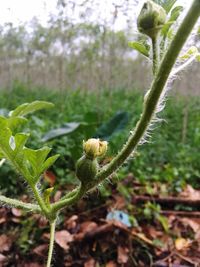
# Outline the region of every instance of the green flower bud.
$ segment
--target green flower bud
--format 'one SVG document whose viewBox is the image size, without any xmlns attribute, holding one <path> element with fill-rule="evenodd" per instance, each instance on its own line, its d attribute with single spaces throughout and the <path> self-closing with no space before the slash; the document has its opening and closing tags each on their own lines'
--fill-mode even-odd
<svg viewBox="0 0 200 267">
<path fill-rule="evenodd" d="M 165 23 L 166 19 L 166 12 L 163 7 L 157 4 L 150 0 L 148 0 L 143 6 L 141 11 L 138 17 L 137 22 L 138 30 L 142 33 L 146 34 L 147 35 L 151 38 L 155 38 L 158 33 L 162 27 Z"/>
<path fill-rule="evenodd" d="M 93 181 L 98 171 L 99 167 L 97 159 L 97 157 L 103 156 L 106 153 L 107 149 L 107 142 L 105 141 L 101 141 L 98 139 L 92 138 L 86 141 L 83 141 L 83 145 L 84 155 L 77 161 L 76 170 L 76 175 L 77 177 L 85 186 L 90 187 L 90 183 L 92 186 L 92 181 Z"/>
<path fill-rule="evenodd" d="M 79 180 L 84 184 L 82 185 L 88 185 L 95 177 L 98 171 L 99 166 L 97 160 L 98 159 L 91 159 L 86 156 L 87 155 L 83 155 L 77 162 L 76 169 L 76 175 Z"/>
</svg>

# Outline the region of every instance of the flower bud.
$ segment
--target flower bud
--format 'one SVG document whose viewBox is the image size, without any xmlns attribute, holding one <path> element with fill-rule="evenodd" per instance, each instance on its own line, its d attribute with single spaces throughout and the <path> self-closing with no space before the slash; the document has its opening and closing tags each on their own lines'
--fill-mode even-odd
<svg viewBox="0 0 200 267">
<path fill-rule="evenodd" d="M 166 19 L 166 12 L 163 7 L 150 0 L 149 0 L 145 2 L 138 17 L 137 22 L 138 30 L 142 33 L 143 33 L 147 35 L 151 38 L 155 38 L 157 34 L 165 23 Z"/>
<path fill-rule="evenodd" d="M 107 149 L 107 142 L 105 141 L 100 141 L 99 139 L 91 138 L 92 139 L 88 139 L 85 143 L 83 140 L 83 149 L 87 158 L 93 159 L 97 157 L 102 156 L 106 153 Z"/>
<path fill-rule="evenodd" d="M 92 138 L 85 141 L 87 142 L 83 141 L 83 145 L 84 155 L 77 161 L 76 170 L 76 174 L 77 178 L 81 181 L 83 185 L 88 187 L 89 189 L 98 171 L 99 167 L 97 159 L 97 157 L 102 156 L 106 153 L 107 149 L 107 142 L 105 141 L 101 141 L 98 139 Z"/>
<path fill-rule="evenodd" d="M 79 180 L 84 184 L 82 185 L 88 185 L 95 177 L 98 171 L 99 166 L 97 160 L 98 159 L 91 159 L 86 156 L 87 155 L 83 155 L 77 162 L 76 169 L 76 175 Z"/>
</svg>

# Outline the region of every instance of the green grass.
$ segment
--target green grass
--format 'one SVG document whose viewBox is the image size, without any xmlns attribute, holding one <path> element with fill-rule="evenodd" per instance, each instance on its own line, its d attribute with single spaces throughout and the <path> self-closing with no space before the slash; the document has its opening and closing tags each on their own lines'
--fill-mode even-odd
<svg viewBox="0 0 200 267">
<path fill-rule="evenodd" d="M 57 176 L 57 187 L 61 187 L 78 182 L 74 177 L 75 163 L 82 153 L 82 141 L 93 136 L 99 132 L 98 128 L 103 125 L 103 129 L 107 131 L 107 138 L 109 141 L 109 150 L 108 155 L 111 156 L 119 150 L 128 136 L 130 129 L 133 128 L 141 113 L 143 94 L 138 91 L 114 90 L 116 91 L 101 90 L 100 92 L 76 91 L 70 90 L 66 92 L 49 91 L 42 88 L 31 90 L 20 84 L 16 84 L 12 92 L 2 91 L 0 97 L 0 109 L 6 109 L 11 110 L 21 103 L 37 100 L 46 100 L 55 103 L 55 109 L 36 113 L 30 117 L 30 121 L 27 126 L 27 131 L 32 133 L 29 143 L 29 147 L 38 148 L 43 145 L 42 138 L 49 130 L 58 128 L 69 122 L 82 122 L 81 126 L 75 131 L 65 136 L 56 138 L 46 143 L 53 148 L 52 153 L 60 153 L 61 157 L 56 163 L 52 170 Z M 127 162 L 119 171 L 119 177 L 123 176 L 129 172 L 133 172 L 134 176 L 141 181 L 155 181 L 167 183 L 172 190 L 180 190 L 185 183 L 190 183 L 197 187 L 200 176 L 199 155 L 200 133 L 199 109 L 200 99 L 195 98 L 185 99 L 182 97 L 170 97 L 167 102 L 166 109 L 159 115 L 165 120 L 155 126 L 148 143 L 138 148 L 138 152 L 135 158 Z M 1 167 L 0 176 L 1 191 L 5 194 L 14 195 L 24 192 L 24 186 L 20 179 L 10 167 L 7 163 Z M 185 127 L 186 131 L 185 139 L 183 143 L 183 139 L 184 110 L 186 105 L 188 106 L 188 120 Z M 106 124 L 118 111 L 123 111 L 121 121 L 116 116 L 113 124 Z M 119 125 L 118 129 L 107 129 L 115 126 Z"/>
</svg>

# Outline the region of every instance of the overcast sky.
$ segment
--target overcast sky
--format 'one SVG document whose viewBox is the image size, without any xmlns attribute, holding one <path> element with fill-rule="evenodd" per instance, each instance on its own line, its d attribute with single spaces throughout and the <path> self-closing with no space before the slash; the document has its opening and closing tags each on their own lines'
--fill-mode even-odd
<svg viewBox="0 0 200 267">
<path fill-rule="evenodd" d="M 30 21 L 33 17 L 37 17 L 42 24 L 46 22 L 50 13 L 55 14 L 56 12 L 56 6 L 57 0 L 8 0 L 4 1 L 0 1 L 0 24 L 4 24 L 6 22 L 11 22 L 15 24 L 19 24 Z M 126 28 L 127 24 L 127 17 L 123 14 L 124 12 L 122 2 L 123 4 L 124 0 L 94 0 L 96 6 L 95 8 L 96 12 L 91 15 L 91 20 L 96 20 L 94 19 L 108 21 L 112 19 L 114 11 L 114 7 L 113 3 L 118 5 L 122 5 L 121 9 L 119 9 L 118 16 L 115 22 L 115 28 L 120 30 L 121 29 Z M 129 9 L 128 14 L 134 16 L 138 13 L 144 1 L 140 1 L 138 0 L 138 4 L 137 8 L 133 7 L 130 0 Z M 181 5 L 187 6 L 191 4 L 192 0 L 178 0 L 178 4 L 183 4 Z M 70 15 L 74 18 L 78 18 L 80 14 L 80 10 L 75 10 L 73 14 Z M 85 2 L 85 0 L 76 0 L 75 3 L 81 4 Z M 90 5 L 90 3 L 87 4 Z"/>
</svg>

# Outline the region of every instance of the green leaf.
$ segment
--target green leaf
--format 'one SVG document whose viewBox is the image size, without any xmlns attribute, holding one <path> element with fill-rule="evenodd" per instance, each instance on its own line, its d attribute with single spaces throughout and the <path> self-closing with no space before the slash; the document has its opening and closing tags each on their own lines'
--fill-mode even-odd
<svg viewBox="0 0 200 267">
<path fill-rule="evenodd" d="M 5 117 L 1 116 L 0 117 L 0 129 L 7 127 L 7 119 Z"/>
<path fill-rule="evenodd" d="M 136 50 L 142 54 L 143 55 L 147 57 L 149 57 L 149 50 L 143 43 L 139 42 L 130 42 L 128 43 L 129 47 L 130 47 Z"/>
<path fill-rule="evenodd" d="M 163 36 L 167 36 L 169 30 L 174 23 L 178 18 L 183 10 L 183 7 L 181 6 L 177 6 L 172 10 L 171 15 L 169 19 L 165 24 L 163 27 L 161 32 Z"/>
<path fill-rule="evenodd" d="M 165 1 L 164 1 L 163 5 L 162 5 L 164 9 L 165 9 L 168 14 L 172 8 L 177 1 L 178 0 L 167 0 Z"/>
<path fill-rule="evenodd" d="M 96 133 L 94 137 L 103 139 L 104 140 L 108 140 L 115 134 L 120 131 L 124 129 L 127 124 L 129 120 L 129 114 L 126 112 L 122 111 L 118 111 L 107 123 L 105 123 L 98 128 Z"/>
<path fill-rule="evenodd" d="M 8 129 L 9 127 L 12 131 L 12 132 L 16 130 L 18 128 L 26 123 L 27 123 L 28 120 L 27 119 L 23 117 L 20 117 L 16 116 L 18 117 L 13 117 L 7 118 L 7 123 Z"/>
<path fill-rule="evenodd" d="M 25 164 L 24 163 L 23 149 L 22 149 L 28 138 L 28 134 L 19 134 L 14 137 L 13 138 L 12 133 L 10 129 L 5 127 L 6 128 L 1 128 L 0 133 L 0 154 L 4 156 L 2 157 L 6 159 L 10 162 L 11 162 L 14 167 L 17 171 L 18 173 L 22 174 L 27 181 L 30 181 L 30 176 L 27 169 Z"/>
<path fill-rule="evenodd" d="M 9 113 L 10 117 L 23 116 L 25 116 L 29 114 L 42 109 L 51 108 L 55 105 L 49 102 L 43 101 L 35 101 L 31 103 L 25 103 L 19 106 L 14 110 Z"/>
<path fill-rule="evenodd" d="M 8 160 L 13 166 L 17 171 L 18 173 L 22 174 L 25 179 L 28 183 L 32 185 L 37 183 L 42 173 L 53 164 L 58 157 L 58 155 L 53 156 L 47 159 L 46 159 L 51 149 L 47 147 L 36 150 L 24 147 L 27 141 L 30 134 L 21 133 L 17 133 L 14 137 L 12 134 L 11 130 L 7 127 L 9 119 L 3 118 L 5 117 L 0 117 L 0 159 L 4 158 Z"/>
<path fill-rule="evenodd" d="M 73 132 L 78 129 L 81 124 L 80 122 L 70 122 L 72 123 L 67 123 L 66 122 L 65 127 L 61 127 L 61 128 L 54 129 L 48 132 L 42 139 L 43 142 L 45 142 L 61 136 L 69 134 Z"/>
<path fill-rule="evenodd" d="M 51 149 L 47 147 L 43 147 L 43 148 L 37 150 L 29 149 L 31 148 L 26 148 L 24 149 L 24 153 L 26 157 L 26 158 L 30 164 L 29 169 L 32 175 L 32 176 L 36 176 L 38 179 L 38 177 L 41 173 L 42 165 L 46 159 L 47 156 L 51 150 Z"/>
<path fill-rule="evenodd" d="M 14 144 L 15 148 L 13 152 L 14 157 L 15 156 L 20 153 L 21 149 L 22 151 L 30 135 L 29 134 L 21 133 L 17 133 L 14 138 Z"/>
<path fill-rule="evenodd" d="M 13 150 L 12 149 L 10 145 L 10 139 L 12 135 L 11 130 L 9 128 L 5 127 L 3 127 L 2 129 L 1 127 L 0 134 L 0 148 L 2 152 L 6 157 L 7 153 L 9 155 L 11 155 Z"/>
<path fill-rule="evenodd" d="M 57 160 L 60 155 L 58 154 L 57 154 L 53 156 L 48 158 L 44 163 L 42 166 L 41 173 L 42 171 L 42 173 L 48 169 L 49 169 L 49 167 L 53 165 L 56 160 Z"/>
<path fill-rule="evenodd" d="M 34 183 L 36 183 L 39 179 L 42 173 L 46 170 L 56 161 L 59 156 L 58 154 L 48 158 L 49 159 L 46 159 L 48 155 L 51 150 L 51 148 L 47 147 L 43 147 L 43 148 L 36 150 L 30 149 L 28 148 L 24 148 L 24 154 L 29 164 L 29 167 L 28 167 Z"/>
</svg>

